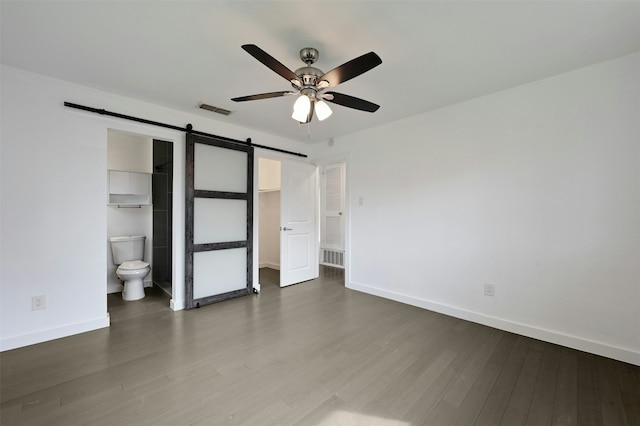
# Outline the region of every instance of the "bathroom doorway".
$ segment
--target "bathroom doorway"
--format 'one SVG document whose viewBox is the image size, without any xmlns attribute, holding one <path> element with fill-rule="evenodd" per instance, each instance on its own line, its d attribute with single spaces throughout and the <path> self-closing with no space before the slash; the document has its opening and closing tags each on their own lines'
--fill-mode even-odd
<svg viewBox="0 0 640 426">
<path fill-rule="evenodd" d="M 172 257 L 173 199 L 173 143 L 161 140 L 153 139 L 153 166 L 152 183 L 153 217 L 152 244 L 153 256 L 152 271 L 153 283 L 170 297 L 172 296 L 172 267 L 173 261 Z"/>
<path fill-rule="evenodd" d="M 153 216 L 152 207 L 153 199 L 148 196 L 149 186 L 152 170 L 152 138 L 150 137 L 113 129 L 109 129 L 107 133 L 107 169 L 105 173 L 109 183 L 107 205 L 107 256 L 105 260 L 107 264 L 107 293 L 122 293 L 123 285 L 116 272 L 118 265 L 114 262 L 110 245 L 108 238 L 120 236 L 145 236 L 144 259 L 139 259 L 153 265 L 152 248 L 152 228 Z M 132 173 L 139 177 L 145 177 L 146 185 L 134 188 L 121 185 L 111 188 L 111 172 L 117 172 Z M 146 192 L 147 196 L 142 199 L 122 200 L 121 195 L 131 195 L 132 189 L 134 194 Z M 145 288 L 153 286 L 151 274 L 147 274 L 143 279 Z M 112 194 L 116 197 L 112 201 Z"/>
<path fill-rule="evenodd" d="M 172 299 L 173 249 L 173 238 L 172 234 L 173 218 L 174 143 L 149 136 L 132 133 L 123 130 L 109 129 L 107 140 L 107 170 L 132 172 L 149 176 L 151 194 L 147 201 L 125 205 L 109 202 L 107 216 L 107 237 L 137 235 L 146 236 L 144 261 L 151 265 L 151 271 L 144 279 L 144 288 L 155 287 L 161 289 L 163 293 Z M 123 292 L 123 285 L 116 273 L 117 266 L 113 261 L 111 249 L 107 248 L 108 275 L 107 280 L 107 294 Z"/>
</svg>

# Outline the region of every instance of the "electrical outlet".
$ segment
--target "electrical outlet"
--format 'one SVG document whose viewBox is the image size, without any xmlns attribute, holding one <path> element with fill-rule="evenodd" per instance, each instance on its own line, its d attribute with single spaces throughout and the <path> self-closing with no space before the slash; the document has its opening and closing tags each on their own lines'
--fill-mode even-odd
<svg viewBox="0 0 640 426">
<path fill-rule="evenodd" d="M 32 310 L 41 310 L 46 308 L 46 296 L 44 295 L 41 295 L 37 296 L 33 296 L 32 299 Z"/>
<path fill-rule="evenodd" d="M 485 283 L 484 286 L 484 294 L 487 296 L 491 296 L 492 298 L 495 294 L 495 289 L 494 285 L 489 283 Z"/>
</svg>

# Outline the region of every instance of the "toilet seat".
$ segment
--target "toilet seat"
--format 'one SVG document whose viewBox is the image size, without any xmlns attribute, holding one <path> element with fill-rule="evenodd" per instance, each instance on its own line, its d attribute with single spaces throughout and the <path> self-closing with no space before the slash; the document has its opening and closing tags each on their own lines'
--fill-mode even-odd
<svg viewBox="0 0 640 426">
<path fill-rule="evenodd" d="M 136 261 L 131 261 L 123 262 L 118 268 L 118 269 L 123 270 L 137 270 L 145 268 L 149 266 L 149 263 L 139 260 L 134 260 Z"/>
<path fill-rule="evenodd" d="M 123 282 L 124 287 L 122 295 L 123 299 L 127 301 L 131 301 L 141 299 L 145 297 L 143 278 L 148 275 L 150 271 L 150 267 L 149 263 L 139 260 L 123 262 L 116 270 L 116 274 Z"/>
</svg>

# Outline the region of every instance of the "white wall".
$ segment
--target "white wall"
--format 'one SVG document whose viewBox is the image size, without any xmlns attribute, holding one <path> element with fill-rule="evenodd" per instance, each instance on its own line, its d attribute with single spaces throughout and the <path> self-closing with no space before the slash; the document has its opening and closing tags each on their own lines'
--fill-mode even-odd
<svg viewBox="0 0 640 426">
<path fill-rule="evenodd" d="M 112 129 L 174 142 L 174 199 L 173 272 L 174 298 L 171 302 L 173 309 L 182 309 L 184 301 L 184 133 L 66 108 L 62 102 L 67 101 L 176 125 L 192 123 L 197 130 L 243 140 L 249 137 L 256 143 L 304 153 L 310 151 L 306 145 L 201 117 L 41 76 L 2 65 L 1 72 L 1 105 L 0 232 L 2 236 L 0 250 L 0 350 L 6 350 L 107 326 L 109 322 L 106 302 L 107 216 L 107 130 Z M 31 311 L 31 297 L 46 294 L 46 310 Z M 253 262 L 257 269 L 257 256 Z"/>
<path fill-rule="evenodd" d="M 349 155 L 350 250 L 348 287 L 507 330 L 637 364 L 640 360 L 640 61 L 639 53 L 469 101 L 341 138 L 336 138 L 333 148 L 324 143 L 314 147 L 314 157 L 321 158 L 343 152 Z M 484 296 L 484 282 L 495 285 L 495 297 Z"/>
<path fill-rule="evenodd" d="M 149 137 L 109 130 L 107 134 L 107 170 L 114 170 L 144 173 L 153 173 L 153 139 Z M 107 205 L 107 237 L 129 235 L 141 235 L 146 237 L 145 246 L 144 261 L 153 264 L 153 205 L 144 205 L 137 208 L 122 208 L 116 205 Z M 114 264 L 110 245 L 107 240 L 107 293 L 121 292 L 123 288 L 122 282 L 116 274 L 117 265 Z M 152 271 L 144 279 L 144 287 L 151 287 L 153 283 Z"/>
</svg>

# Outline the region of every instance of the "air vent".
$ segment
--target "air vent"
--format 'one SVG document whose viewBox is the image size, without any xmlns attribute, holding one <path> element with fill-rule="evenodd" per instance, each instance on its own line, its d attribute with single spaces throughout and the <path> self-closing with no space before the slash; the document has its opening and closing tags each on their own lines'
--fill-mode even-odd
<svg viewBox="0 0 640 426">
<path fill-rule="evenodd" d="M 219 114 L 226 115 L 224 116 L 231 114 L 231 111 L 221 108 L 206 104 L 202 103 L 199 108 L 206 110 L 214 112 Z"/>
<path fill-rule="evenodd" d="M 321 249 L 321 253 L 320 264 L 332 266 L 340 268 L 344 268 L 344 252 L 340 251 L 325 249 Z"/>
</svg>

